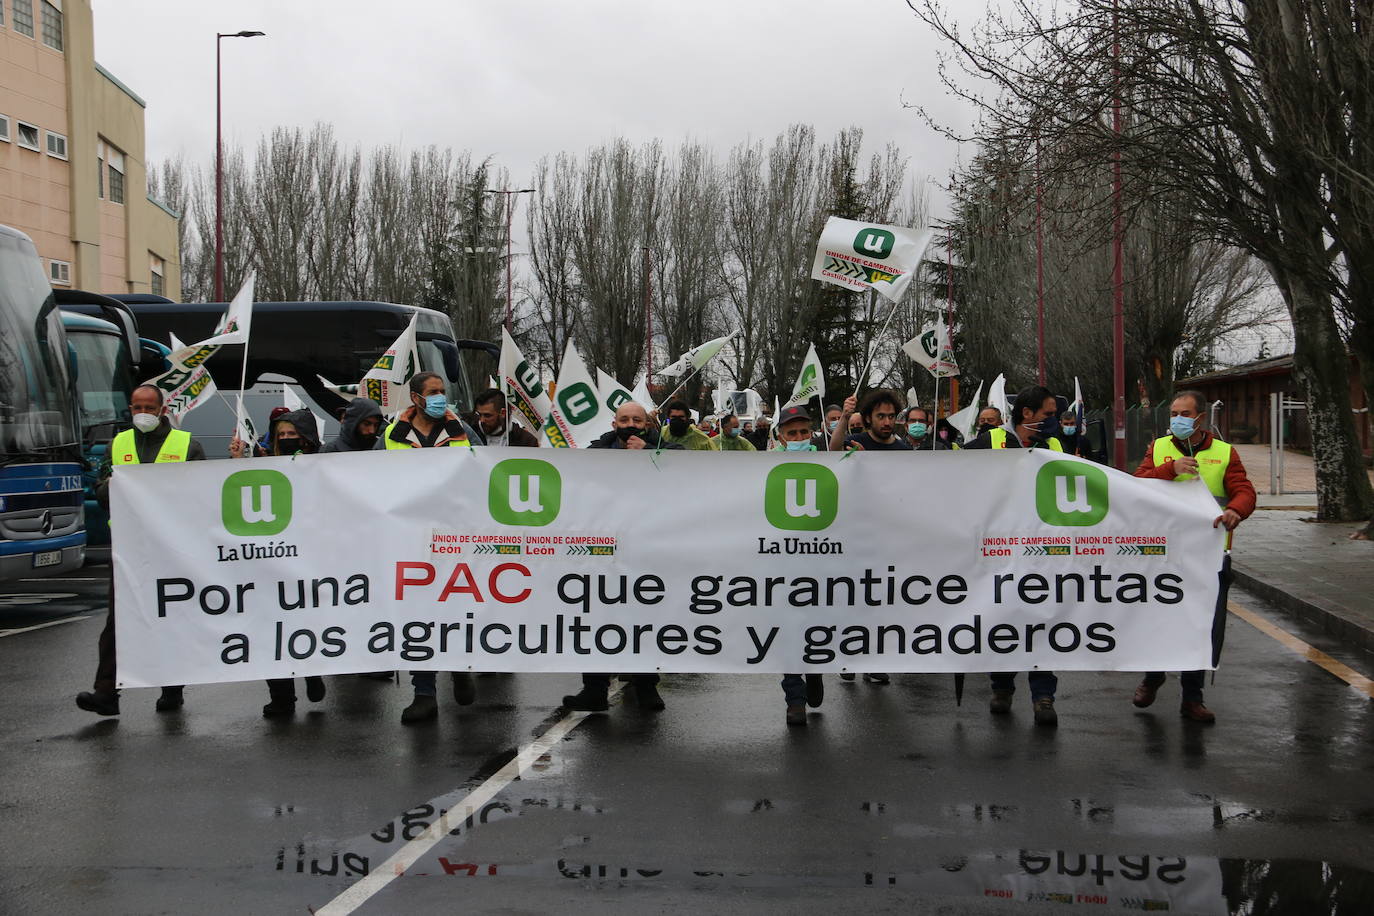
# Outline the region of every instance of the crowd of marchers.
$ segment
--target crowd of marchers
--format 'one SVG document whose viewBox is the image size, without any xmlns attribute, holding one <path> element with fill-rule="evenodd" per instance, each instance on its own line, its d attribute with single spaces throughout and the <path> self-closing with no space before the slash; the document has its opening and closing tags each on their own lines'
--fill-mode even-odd
<svg viewBox="0 0 1374 916">
<path fill-rule="evenodd" d="M 969 438 L 921 406 L 906 406 L 895 392 L 879 389 L 826 408 L 819 426 L 806 408 L 793 406 L 755 420 L 728 415 L 695 423 L 688 403 L 673 399 L 653 413 L 632 400 L 619 405 L 609 430 L 591 444 L 592 449 L 682 449 L 722 451 L 955 451 L 965 449 L 1046 449 L 1075 455 L 1087 449 L 1078 417 L 1043 386 L 1020 391 L 1005 417 L 997 407 L 984 407 Z M 259 442 L 232 440 L 231 458 L 422 448 L 538 447 L 537 437 L 516 423 L 502 391 L 490 388 L 476 396 L 474 413 L 458 416 L 450 406 L 443 377 L 424 371 L 409 380 L 409 405 L 388 423 L 376 401 L 355 397 L 341 413 L 338 436 L 324 444 L 313 412 L 279 407 L 271 412 L 267 432 Z M 1212 525 L 1231 531 L 1255 510 L 1256 496 L 1237 451 L 1208 429 L 1204 395 L 1195 391 L 1179 391 L 1170 404 L 1170 433 L 1153 441 L 1134 474 L 1174 482 L 1201 477 L 1221 510 Z M 147 384 L 134 389 L 129 404 L 133 425 L 112 440 L 97 497 L 108 506 L 108 480 L 123 465 L 204 460 L 204 450 L 188 432 L 174 428 L 166 415 L 161 389 Z M 120 713 L 115 632 L 116 597 L 111 579 L 109 612 L 99 640 L 94 689 L 78 694 L 76 702 L 81 709 L 109 717 Z M 806 726 L 808 709 L 822 705 L 825 679 L 819 674 L 787 674 L 781 679 L 787 725 Z M 438 675 L 431 670 L 410 672 L 413 699 L 400 716 L 405 725 L 435 720 L 438 713 Z M 1056 727 L 1056 675 L 1038 669 L 1027 674 L 1033 719 L 1039 727 Z M 612 673 L 587 673 L 579 692 L 562 698 L 564 709 L 594 713 L 608 710 Z M 1181 672 L 1181 717 L 1210 724 L 1216 716 L 1203 702 L 1204 671 Z M 269 701 L 261 711 L 268 718 L 292 716 L 297 703 L 294 678 L 268 680 Z M 628 696 L 644 711 L 663 710 L 657 674 L 629 675 Z M 1016 688 L 1014 672 L 991 674 L 991 714 L 1010 715 Z M 1140 709 L 1152 705 L 1166 678 L 1163 672 L 1148 672 L 1134 690 L 1132 703 Z M 474 703 L 478 683 L 471 672 L 452 673 L 452 696 L 460 706 Z M 184 706 L 184 687 L 166 686 L 155 703 L 159 712 L 173 712 Z M 324 700 L 327 690 L 323 677 L 305 677 L 305 694 L 312 703 Z M 1224 608 L 1231 576 L 1229 546 L 1221 572 L 1218 608 Z M 862 680 L 877 687 L 891 683 L 887 673 L 865 673 Z M 359 675 L 390 680 L 391 671 Z M 853 673 L 838 676 L 854 682 Z"/>
</svg>

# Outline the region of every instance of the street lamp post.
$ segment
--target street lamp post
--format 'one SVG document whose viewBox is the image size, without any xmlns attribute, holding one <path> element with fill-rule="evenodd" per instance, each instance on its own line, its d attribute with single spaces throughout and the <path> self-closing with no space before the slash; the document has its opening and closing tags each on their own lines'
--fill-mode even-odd
<svg viewBox="0 0 1374 916">
<path fill-rule="evenodd" d="M 222 39 L 226 37 L 250 38 L 264 36 L 265 32 L 245 30 L 234 33 L 217 33 L 216 62 L 216 149 L 215 190 L 216 194 L 215 217 L 216 222 L 215 235 L 214 292 L 216 301 L 224 301 L 223 286 L 223 234 L 222 211 L 222 140 L 221 117 L 221 53 Z"/>
<path fill-rule="evenodd" d="M 511 231 L 514 202 L 511 195 L 526 194 L 534 194 L 535 188 L 526 189 L 486 189 L 484 193 L 503 195 L 506 209 L 506 225 L 507 261 L 506 267 L 507 291 L 506 316 L 505 327 L 509 334 L 512 328 L 512 315 L 513 295 L 512 274 Z"/>
</svg>

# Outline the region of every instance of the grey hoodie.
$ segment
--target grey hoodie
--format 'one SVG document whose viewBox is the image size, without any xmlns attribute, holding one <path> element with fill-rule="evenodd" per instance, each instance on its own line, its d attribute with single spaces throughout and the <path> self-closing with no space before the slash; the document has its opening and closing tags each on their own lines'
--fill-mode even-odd
<svg viewBox="0 0 1374 916">
<path fill-rule="evenodd" d="M 382 412 L 377 402 L 365 397 L 358 397 L 351 400 L 346 408 L 341 422 L 339 435 L 321 449 L 320 453 L 348 452 L 362 450 L 371 450 L 380 443 L 381 428 L 370 444 L 360 441 L 356 430 L 360 422 L 370 417 L 382 418 Z"/>
</svg>

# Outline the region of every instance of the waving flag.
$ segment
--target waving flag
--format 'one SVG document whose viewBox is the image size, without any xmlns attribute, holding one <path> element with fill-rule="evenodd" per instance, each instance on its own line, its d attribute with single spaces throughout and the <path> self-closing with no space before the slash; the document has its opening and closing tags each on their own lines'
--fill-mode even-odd
<svg viewBox="0 0 1374 916">
<path fill-rule="evenodd" d="M 873 224 L 830 217 L 822 230 L 813 263 L 811 278 L 855 290 L 873 290 L 894 302 L 900 299 L 910 283 L 934 234 L 932 230 Z"/>
<path fill-rule="evenodd" d="M 537 434 L 543 427 L 550 410 L 550 401 L 542 383 L 539 370 L 527 361 L 507 330 L 502 328 L 502 346 L 498 370 L 499 377 L 515 410 L 512 416 Z"/>
<path fill-rule="evenodd" d="M 810 345 L 790 398 L 784 406 L 805 405 L 814 397 L 824 398 L 826 389 L 823 370 L 815 349 L 814 344 Z"/>
</svg>

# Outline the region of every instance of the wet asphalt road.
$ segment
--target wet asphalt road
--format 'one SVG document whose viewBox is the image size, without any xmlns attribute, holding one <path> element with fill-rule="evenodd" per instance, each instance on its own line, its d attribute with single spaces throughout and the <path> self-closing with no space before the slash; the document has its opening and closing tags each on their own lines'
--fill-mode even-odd
<svg viewBox="0 0 1374 916">
<path fill-rule="evenodd" d="M 1233 616 L 1222 670 L 1207 697 L 1220 722 L 1210 727 L 1180 721 L 1174 679 L 1147 712 L 1131 707 L 1132 674 L 1063 674 L 1057 732 L 1034 728 L 1024 687 L 1013 717 L 989 717 L 985 679 L 970 676 L 963 707 L 956 708 L 949 676 L 900 675 L 886 688 L 827 677 L 827 698 L 805 729 L 787 729 L 776 677 L 671 676 L 662 687 L 668 710 L 645 714 L 628 701 L 580 723 L 531 767 L 351 912 L 631 913 L 854 912 L 978 913 L 1148 910 L 1217 913 L 1374 913 L 1374 702 Z M 264 721 L 265 684 L 189 687 L 183 712 L 155 714 L 155 691 L 125 691 L 122 718 L 102 720 L 76 709 L 71 697 L 89 687 L 103 614 L 103 580 L 97 578 L 0 587 L 0 783 L 0 913 L 305 913 L 322 908 L 386 861 L 561 718 L 554 704 L 579 683 L 575 675 L 482 676 L 476 705 L 460 708 L 441 690 L 441 718 L 420 728 L 398 724 L 410 688 L 357 678 L 332 678 L 323 704 L 301 703 L 293 721 Z M 1350 655 L 1239 590 L 1233 597 L 1369 676 L 1371 659 Z"/>
</svg>

